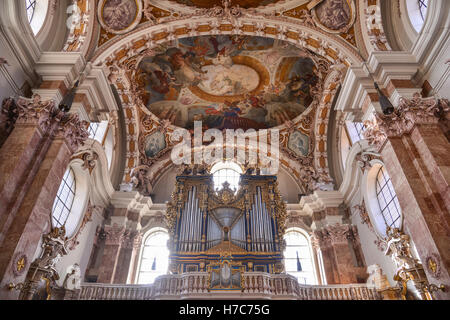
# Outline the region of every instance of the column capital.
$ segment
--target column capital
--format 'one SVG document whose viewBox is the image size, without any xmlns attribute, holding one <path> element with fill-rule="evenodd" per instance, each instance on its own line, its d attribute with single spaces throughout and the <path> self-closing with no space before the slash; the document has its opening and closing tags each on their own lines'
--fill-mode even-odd
<svg viewBox="0 0 450 320">
<path fill-rule="evenodd" d="M 416 125 L 427 124 L 437 124 L 440 119 L 447 118 L 450 108 L 449 100 L 443 99 L 439 100 L 435 98 L 422 98 L 420 94 L 416 93 L 412 99 L 401 98 L 398 106 L 392 114 L 386 115 L 375 112 L 375 119 L 371 121 L 366 121 L 365 125 L 367 129 L 364 134 L 369 143 L 381 147 L 388 138 L 399 137 L 411 132 Z"/>
<path fill-rule="evenodd" d="M 314 243 L 319 245 L 321 248 L 329 246 L 335 244 L 347 243 L 349 239 L 353 240 L 355 231 L 352 225 L 344 224 L 337 224 L 333 225 L 329 225 L 317 230 L 313 231 L 313 235 Z"/>
<path fill-rule="evenodd" d="M 30 125 L 38 125 L 41 131 L 49 134 L 54 137 L 60 135 L 65 138 L 68 145 L 72 150 L 74 152 L 82 145 L 89 135 L 86 129 L 88 123 L 80 120 L 77 114 L 67 113 L 59 109 L 54 100 L 42 101 L 40 95 L 36 94 L 31 99 L 23 98 L 19 98 L 17 102 L 18 114 L 17 124 Z"/>
</svg>

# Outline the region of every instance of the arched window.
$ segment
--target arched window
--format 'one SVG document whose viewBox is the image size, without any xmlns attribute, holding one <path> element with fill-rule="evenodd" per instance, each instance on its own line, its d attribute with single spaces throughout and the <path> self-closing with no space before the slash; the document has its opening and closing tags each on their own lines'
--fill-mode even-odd
<svg viewBox="0 0 450 320">
<path fill-rule="evenodd" d="M 420 32 L 422 28 L 426 18 L 428 5 L 429 0 L 406 0 L 406 2 L 409 18 L 414 28 L 417 32 Z"/>
<path fill-rule="evenodd" d="M 364 135 L 365 127 L 363 123 L 359 122 L 346 121 L 346 125 L 348 134 L 350 138 L 352 144 L 354 144 L 359 141 L 364 139 Z"/>
<path fill-rule="evenodd" d="M 286 272 L 291 275 L 297 278 L 300 284 L 309 284 L 311 285 L 316 284 L 316 279 L 313 266 L 310 243 L 306 236 L 296 228 L 292 228 L 287 230 L 284 236 L 284 239 L 286 243 L 286 248 L 284 252 L 284 259 Z"/>
<path fill-rule="evenodd" d="M 240 166 L 234 162 L 227 161 L 225 162 L 220 162 L 216 164 L 212 167 L 211 172 L 213 174 L 214 188 L 215 190 L 223 188 L 223 183 L 228 182 L 232 190 L 239 188 L 239 183 L 240 175 L 242 174 L 242 170 Z"/>
<path fill-rule="evenodd" d="M 68 219 L 74 203 L 75 194 L 76 190 L 76 183 L 75 176 L 73 171 L 70 167 L 65 173 L 63 179 L 61 183 L 54 202 L 52 212 L 52 222 L 54 227 L 58 227 L 65 226 Z"/>
<path fill-rule="evenodd" d="M 26 7 L 28 20 L 34 35 L 38 34 L 44 24 L 47 15 L 49 3 L 49 0 L 25 0 Z"/>
<path fill-rule="evenodd" d="M 113 155 L 114 143 L 114 138 L 112 135 L 112 131 L 109 125 L 108 121 L 104 121 L 100 122 L 91 122 L 88 128 L 89 138 L 98 141 L 104 148 L 106 155 L 108 163 L 108 168 L 110 168 L 112 160 Z"/>
<path fill-rule="evenodd" d="M 140 264 L 137 283 L 140 284 L 152 284 L 158 276 L 166 274 L 168 273 L 169 251 L 167 245 L 167 241 L 169 240 L 169 236 L 167 230 L 160 228 L 155 228 L 149 232 L 148 236 L 145 238 L 144 245 L 142 249 Z"/>
<path fill-rule="evenodd" d="M 383 218 L 386 225 L 390 227 L 401 228 L 401 209 L 398 200 L 397 196 L 394 189 L 390 178 L 384 167 L 381 167 L 377 175 L 376 182 L 376 193 L 378 202 L 381 212 Z"/>
</svg>

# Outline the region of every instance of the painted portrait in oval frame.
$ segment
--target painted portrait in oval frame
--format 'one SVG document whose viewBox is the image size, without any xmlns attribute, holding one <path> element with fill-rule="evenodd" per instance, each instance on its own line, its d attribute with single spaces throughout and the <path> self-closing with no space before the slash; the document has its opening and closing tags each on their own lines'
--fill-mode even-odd
<svg viewBox="0 0 450 320">
<path fill-rule="evenodd" d="M 354 24 L 356 20 L 356 9 L 355 5 L 354 0 L 323 0 L 315 6 L 312 12 L 313 19 L 320 28 L 327 32 L 336 34 L 340 33 L 344 33 L 348 31 Z"/>
<path fill-rule="evenodd" d="M 115 34 L 124 34 L 134 29 L 140 22 L 142 15 L 142 0 L 101 0 L 98 9 L 98 18 L 101 25 L 106 31 Z"/>
</svg>

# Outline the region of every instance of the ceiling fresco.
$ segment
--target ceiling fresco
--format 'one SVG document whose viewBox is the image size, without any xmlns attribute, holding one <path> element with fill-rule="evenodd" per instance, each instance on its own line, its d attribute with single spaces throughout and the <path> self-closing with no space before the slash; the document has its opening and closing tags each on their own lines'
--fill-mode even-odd
<svg viewBox="0 0 450 320">
<path fill-rule="evenodd" d="M 170 1 L 189 6 L 197 7 L 202 8 L 210 8 L 222 5 L 223 1 L 221 0 L 170 0 Z M 247 8 L 253 8 L 261 6 L 264 6 L 278 2 L 280 0 L 231 0 L 231 6 L 239 5 L 240 7 Z"/>
<path fill-rule="evenodd" d="M 144 105 L 148 110 L 161 119 L 169 120 L 172 124 L 189 129 L 193 128 L 194 121 L 203 121 L 204 128 L 231 129 L 263 129 L 278 126 L 299 116 L 311 105 L 315 88 L 320 84 L 321 76 L 314 61 L 315 55 L 307 50 L 300 49 L 280 40 L 250 36 L 202 36 L 181 39 L 159 47 L 155 55 L 146 57 L 141 60 L 134 80 L 142 88 Z"/>
</svg>

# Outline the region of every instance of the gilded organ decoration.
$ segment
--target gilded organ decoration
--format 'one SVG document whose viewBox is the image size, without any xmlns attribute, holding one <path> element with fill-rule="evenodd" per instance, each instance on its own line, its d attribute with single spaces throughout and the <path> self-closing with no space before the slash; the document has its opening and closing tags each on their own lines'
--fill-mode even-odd
<svg viewBox="0 0 450 320">
<path fill-rule="evenodd" d="M 286 208 L 279 194 L 275 176 L 266 176 L 245 174 L 241 176 L 240 189 L 231 191 L 228 184 L 224 182 L 222 190 L 214 191 L 213 186 L 212 175 L 204 171 L 200 174 L 189 173 L 185 170 L 183 175 L 177 176 L 177 183 L 166 213 L 166 217 L 169 227 L 171 238 L 169 247 L 171 251 L 170 260 L 170 270 L 174 273 L 182 273 L 206 268 L 210 273 L 210 289 L 240 289 L 240 272 L 257 270 L 273 273 L 283 272 L 282 254 L 283 248 L 282 236 L 285 230 L 285 224 L 287 213 Z"/>
</svg>

